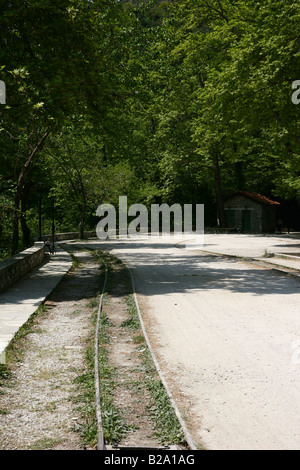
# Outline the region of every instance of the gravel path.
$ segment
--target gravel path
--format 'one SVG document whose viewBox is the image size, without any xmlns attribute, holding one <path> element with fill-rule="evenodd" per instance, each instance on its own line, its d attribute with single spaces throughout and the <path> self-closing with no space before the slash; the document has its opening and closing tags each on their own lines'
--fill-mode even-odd
<svg viewBox="0 0 300 470">
<path fill-rule="evenodd" d="M 169 241 L 155 242 L 90 242 L 90 246 L 108 249 L 126 262 L 133 272 L 149 337 L 159 359 L 160 365 L 195 442 L 211 450 L 232 450 L 298 449 L 300 444 L 300 385 L 299 362 L 300 317 L 300 283 L 298 279 L 249 264 L 239 260 L 176 248 Z M 252 254 L 264 252 L 262 237 L 244 238 Z M 279 245 L 278 240 L 269 238 L 268 247 Z M 244 243 L 240 239 L 239 252 Z M 229 248 L 234 253 L 234 245 Z"/>
<path fill-rule="evenodd" d="M 175 247 L 171 242 L 108 242 L 90 241 L 88 247 L 112 250 L 114 254 L 124 260 L 133 272 L 147 330 L 166 379 L 195 442 L 208 449 L 279 450 L 298 449 L 300 444 L 300 400 L 299 350 L 300 328 L 300 284 L 298 279 L 241 261 Z M 84 370 L 84 347 L 90 328 L 87 301 L 99 289 L 94 274 L 95 264 L 88 258 L 89 267 L 82 270 L 81 277 L 68 277 L 68 289 L 56 293 L 48 306 L 48 315 L 40 317 L 35 329 L 26 339 L 26 350 L 22 362 L 14 367 L 12 387 L 4 389 L 4 395 L 0 395 L 0 448 L 46 448 L 45 443 L 51 448 L 78 448 L 80 441 L 73 425 L 80 426 L 80 417 L 76 415 L 71 399 L 77 392 L 72 380 Z M 247 253 L 247 242 L 252 256 L 262 256 L 264 245 L 262 238 L 239 238 L 238 254 Z M 284 249 L 285 241 L 268 238 L 267 248 L 273 251 Z M 300 243 L 288 241 L 289 249 L 297 249 Z M 234 239 L 227 247 L 231 254 L 235 254 Z M 211 245 L 222 239 L 210 237 L 206 243 Z M 87 291 L 87 283 L 92 291 Z"/>
<path fill-rule="evenodd" d="M 36 317 L 30 332 L 17 346 L 23 350 L 21 361 L 14 364 L 12 371 L 12 377 L 1 390 L 0 401 L 0 449 L 11 450 L 33 449 L 74 450 L 82 448 L 79 432 L 82 423 L 74 401 L 78 394 L 78 388 L 73 379 L 85 372 L 85 349 L 91 329 L 91 310 L 88 306 L 89 300 L 97 295 L 99 288 L 98 265 L 85 253 L 77 253 L 83 265 L 74 272 L 67 275 L 45 304 L 47 310 Z"/>
</svg>

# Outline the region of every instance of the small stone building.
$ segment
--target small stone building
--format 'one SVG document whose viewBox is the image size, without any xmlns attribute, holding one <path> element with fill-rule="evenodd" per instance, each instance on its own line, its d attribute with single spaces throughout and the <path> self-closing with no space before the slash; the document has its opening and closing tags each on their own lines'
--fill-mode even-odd
<svg viewBox="0 0 300 470">
<path fill-rule="evenodd" d="M 242 191 L 238 191 L 225 199 L 224 202 L 228 228 L 234 228 L 246 233 L 272 233 L 276 231 L 276 214 L 279 203 L 257 193 L 253 193 Z"/>
</svg>

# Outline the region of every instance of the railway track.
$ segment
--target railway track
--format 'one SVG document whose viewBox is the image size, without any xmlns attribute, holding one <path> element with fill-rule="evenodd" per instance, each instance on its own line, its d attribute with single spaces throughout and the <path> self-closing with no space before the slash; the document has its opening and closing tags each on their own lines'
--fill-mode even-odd
<svg viewBox="0 0 300 470">
<path fill-rule="evenodd" d="M 176 404 L 166 382 L 148 337 L 143 321 L 137 295 L 133 276 L 131 270 L 120 261 L 106 253 L 97 251 L 94 255 L 102 265 L 104 278 L 98 306 L 94 342 L 94 368 L 97 426 L 97 450 L 101 451 L 106 450 L 196 450 L 196 447 Z M 133 431 L 131 439 L 114 442 L 107 438 L 105 427 L 105 413 L 103 406 L 106 385 L 103 386 L 101 358 L 101 338 L 103 325 L 110 324 L 109 332 L 105 331 L 106 345 L 110 344 L 110 354 L 121 356 L 124 362 L 123 352 L 120 348 L 121 343 L 127 344 L 126 349 L 129 343 L 137 350 L 139 358 L 142 352 L 147 353 L 152 362 L 151 368 L 156 376 L 155 381 L 155 387 L 159 384 L 165 396 L 169 408 L 166 414 L 173 414 L 174 427 L 178 428 L 178 439 L 174 438 L 172 442 L 163 442 L 153 439 L 149 441 L 140 440 Z M 126 298 L 131 300 L 131 316 L 134 309 L 135 318 L 130 320 L 123 320 L 121 325 L 112 325 L 117 322 L 112 318 L 116 310 L 120 309 L 120 302 L 125 293 Z M 123 385 L 128 388 L 128 384 L 132 385 L 136 378 L 129 377 L 130 373 L 137 369 L 137 363 L 131 364 L 129 359 L 130 366 L 126 367 L 120 382 L 122 387 L 120 395 L 125 394 Z M 145 420 L 145 412 L 141 412 L 141 416 L 135 416 L 134 404 L 128 406 L 129 420 L 135 422 L 134 428 L 138 430 L 140 426 L 139 419 Z M 146 400 L 145 409 L 149 406 L 149 393 L 140 394 L 137 401 L 141 407 L 141 400 Z M 135 325 L 135 329 L 129 327 L 124 339 L 124 324 L 129 324 L 131 320 Z M 118 303 L 117 307 L 109 305 L 113 299 Z M 138 337 L 138 348 L 134 343 Z M 117 350 L 114 354 L 114 345 Z M 140 388 L 144 387 L 140 382 Z M 160 417 L 161 422 L 165 419 Z"/>
<path fill-rule="evenodd" d="M 25 329 L 24 335 L 15 340 L 13 351 L 16 358 L 23 354 L 21 363 L 14 367 L 14 383 L 9 388 L 5 382 L 0 406 L 1 426 L 0 447 L 4 449 L 50 449 L 119 450 L 172 450 L 192 450 L 194 446 L 161 373 L 145 329 L 131 271 L 119 260 L 106 252 L 93 251 L 75 243 L 65 247 L 74 257 L 73 269 L 46 301 L 41 312 L 35 315 Z M 182 452 L 175 452 L 178 457 Z"/>
</svg>

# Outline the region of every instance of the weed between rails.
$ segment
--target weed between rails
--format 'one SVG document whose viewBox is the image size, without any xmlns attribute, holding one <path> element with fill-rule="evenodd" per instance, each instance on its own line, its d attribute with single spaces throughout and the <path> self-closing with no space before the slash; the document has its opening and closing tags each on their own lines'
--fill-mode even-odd
<svg viewBox="0 0 300 470">
<path fill-rule="evenodd" d="M 108 333 L 109 321 L 106 315 L 102 314 L 100 320 L 99 347 L 99 356 L 98 360 L 101 385 L 101 408 L 102 422 L 105 440 L 108 443 L 114 443 L 119 442 L 128 431 L 128 427 L 120 411 L 115 406 L 113 402 L 115 385 L 114 374 L 115 376 L 115 369 L 109 365 L 108 353 L 105 345 L 109 344 L 110 339 Z M 80 428 L 80 434 L 84 444 L 95 447 L 97 440 L 97 432 L 98 430 L 96 416 L 95 393 L 94 360 L 94 336 L 90 337 L 90 345 L 86 351 L 86 361 L 90 371 L 74 379 L 79 386 L 81 393 L 77 398 L 79 405 L 78 410 L 83 417 L 84 423 Z M 97 310 L 93 315 L 93 323 L 96 328 L 97 314 Z M 90 308 L 94 307 L 95 303 L 90 301 Z M 100 299 L 96 299 L 97 304 Z"/>
<path fill-rule="evenodd" d="M 141 327 L 140 322 L 133 295 L 129 294 L 126 298 L 127 310 L 127 319 L 121 324 L 121 328 L 130 336 L 138 351 L 141 362 L 139 367 L 142 372 L 141 377 L 134 385 L 137 391 L 148 389 L 152 398 L 146 407 L 153 424 L 155 436 L 163 445 L 184 443 L 184 436 L 168 396 L 161 382 L 145 340 Z M 108 444 L 120 442 L 134 426 L 126 422 L 125 413 L 114 404 L 114 393 L 118 385 L 118 370 L 110 365 L 108 347 L 110 343 L 110 320 L 103 311 L 100 320 L 99 347 L 99 368 L 101 384 L 101 402 L 102 420 L 105 440 Z M 97 428 L 95 396 L 94 357 L 94 338 L 100 295 L 99 294 L 88 302 L 88 306 L 91 310 L 91 330 L 85 354 L 86 365 L 84 373 L 75 379 L 77 386 L 77 394 L 73 398 L 74 407 L 80 414 L 82 423 L 73 429 L 80 433 L 83 445 L 95 448 L 97 441 Z M 23 327 L 18 332 L 8 349 L 9 360 L 10 364 L 21 361 L 23 354 L 27 335 L 33 332 L 38 332 L 35 322 L 36 318 L 48 315 L 47 308 L 43 303 Z M 107 288 L 103 298 L 103 306 L 109 302 L 109 292 L 113 285 L 115 272 L 127 273 L 126 289 L 128 293 L 131 285 L 128 270 L 120 260 L 109 254 L 98 251 L 94 251 L 93 256 L 99 263 L 104 278 L 105 262 L 108 268 Z M 0 394 L 10 381 L 11 377 L 10 367 L 6 365 L 0 365 Z M 6 409 L 0 409 L 1 415 L 6 413 Z"/>
<path fill-rule="evenodd" d="M 183 432 L 167 393 L 160 379 L 142 331 L 138 314 L 135 303 L 134 295 L 130 294 L 126 298 L 128 318 L 122 323 L 121 327 L 137 333 L 133 335 L 133 340 L 141 354 L 141 368 L 143 372 L 141 381 L 135 385 L 137 389 L 146 388 L 152 397 L 151 403 L 146 405 L 155 430 L 155 437 L 164 445 L 181 443 L 186 446 Z M 99 363 L 101 382 L 101 401 L 104 436 L 107 443 L 118 443 L 127 434 L 131 427 L 126 422 L 122 412 L 113 404 L 113 394 L 117 384 L 117 371 L 113 368 L 109 366 L 109 357 L 105 346 L 110 341 L 108 332 L 109 322 L 108 318 L 103 314 L 101 320 L 99 343 Z M 125 270 L 129 274 L 122 261 L 115 257 L 99 250 L 94 252 L 93 255 L 102 265 L 105 262 L 108 268 L 108 273 L 107 292 L 109 290 L 113 281 L 113 274 L 115 270 Z M 128 276 L 128 286 L 130 285 Z"/>
<path fill-rule="evenodd" d="M 181 427 L 166 391 L 160 379 L 144 336 L 139 333 L 136 337 L 135 335 L 134 341 L 140 346 L 138 348 L 141 352 L 142 362 L 142 366 L 144 370 L 144 385 L 150 393 L 152 398 L 152 403 L 148 405 L 148 410 L 155 427 L 155 437 L 160 441 L 162 445 L 167 445 L 177 443 L 184 443 L 184 434 Z M 129 316 L 127 321 L 123 323 L 123 326 L 139 330 L 141 326 L 133 294 L 127 297 L 128 312 Z"/>
</svg>

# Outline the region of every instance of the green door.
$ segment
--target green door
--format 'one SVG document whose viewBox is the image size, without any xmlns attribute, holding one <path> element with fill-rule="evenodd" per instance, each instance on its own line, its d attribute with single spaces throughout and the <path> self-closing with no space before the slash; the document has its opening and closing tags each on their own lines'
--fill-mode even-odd
<svg viewBox="0 0 300 470">
<path fill-rule="evenodd" d="M 226 216 L 227 226 L 230 228 L 234 228 L 236 224 L 235 217 L 235 211 L 233 210 L 226 210 Z"/>
<path fill-rule="evenodd" d="M 242 215 L 242 231 L 245 232 L 251 232 L 251 210 L 243 210 Z"/>
</svg>

